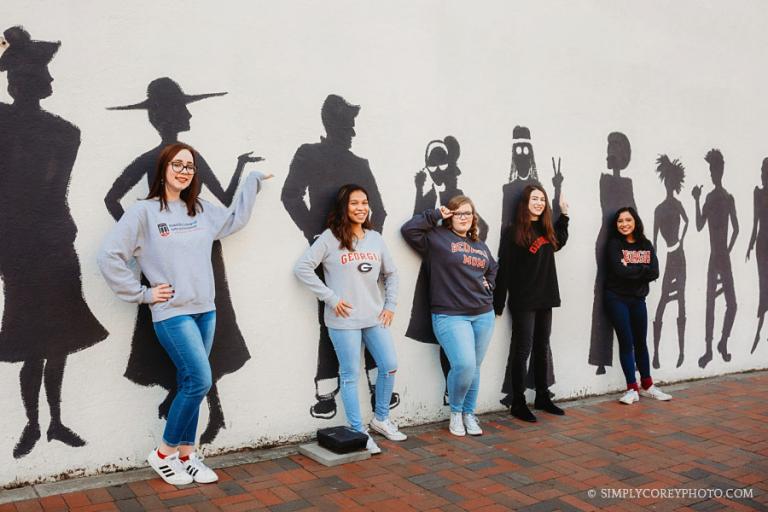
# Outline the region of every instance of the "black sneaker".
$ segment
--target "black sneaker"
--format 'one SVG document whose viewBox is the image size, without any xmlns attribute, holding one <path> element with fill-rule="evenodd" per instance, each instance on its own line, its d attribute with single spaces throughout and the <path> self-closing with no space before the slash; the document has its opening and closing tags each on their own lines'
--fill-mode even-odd
<svg viewBox="0 0 768 512">
<path fill-rule="evenodd" d="M 323 395 L 322 396 L 316 395 L 317 401 L 315 404 L 311 406 L 310 411 L 311 416 L 315 418 L 328 419 L 334 418 L 337 412 L 337 407 L 334 394 Z"/>
</svg>

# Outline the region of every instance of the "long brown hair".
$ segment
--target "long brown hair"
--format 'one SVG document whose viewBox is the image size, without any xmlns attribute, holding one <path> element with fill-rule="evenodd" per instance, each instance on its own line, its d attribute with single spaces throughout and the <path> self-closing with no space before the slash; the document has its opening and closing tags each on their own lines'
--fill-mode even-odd
<svg viewBox="0 0 768 512">
<path fill-rule="evenodd" d="M 337 194 L 334 206 L 328 216 L 327 226 L 340 242 L 340 248 L 345 248 L 350 251 L 354 251 L 354 238 L 352 223 L 349 218 L 348 209 L 351 193 L 358 191 L 363 192 L 367 200 L 368 196 L 367 191 L 361 186 L 354 184 L 346 184 L 341 187 Z M 362 224 L 363 229 L 371 230 L 373 227 L 369 216 Z"/>
<path fill-rule="evenodd" d="M 184 143 L 178 142 L 165 146 L 161 151 L 158 158 L 155 177 L 146 199 L 159 198 L 161 211 L 168 208 L 165 184 L 165 177 L 167 166 L 179 152 L 186 149 L 192 154 L 193 162 L 196 166 L 197 156 L 197 152 L 190 146 Z M 189 186 L 180 193 L 180 197 L 186 204 L 188 215 L 194 217 L 198 211 L 203 211 L 202 205 L 198 199 L 201 186 L 197 171 L 191 177 L 191 182 Z"/>
<path fill-rule="evenodd" d="M 516 244 L 523 247 L 529 247 L 533 242 L 536 237 L 532 224 L 529 208 L 530 197 L 533 191 L 539 191 L 543 193 L 545 201 L 545 208 L 539 218 L 542 224 L 544 231 L 544 236 L 551 245 L 557 250 L 559 244 L 554 231 L 551 211 L 547 194 L 543 187 L 537 184 L 533 184 L 525 187 L 521 198 L 518 204 L 514 222 L 514 239 Z"/>
<path fill-rule="evenodd" d="M 473 202 L 469 197 L 462 195 L 457 195 L 450 199 L 447 204 L 446 207 L 453 212 L 463 205 L 468 204 L 471 206 L 473 214 L 471 225 L 467 233 L 468 238 L 473 241 L 478 241 L 479 237 L 478 232 L 478 218 L 479 216 Z M 447 222 L 444 220 L 442 224 L 444 228 L 451 229 L 452 227 L 452 223 L 449 218 Z"/>
</svg>

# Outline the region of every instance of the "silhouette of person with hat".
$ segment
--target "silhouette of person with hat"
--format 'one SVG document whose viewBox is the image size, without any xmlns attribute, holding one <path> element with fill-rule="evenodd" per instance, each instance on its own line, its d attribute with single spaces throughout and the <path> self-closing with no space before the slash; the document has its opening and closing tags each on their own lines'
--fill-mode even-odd
<svg viewBox="0 0 768 512">
<path fill-rule="evenodd" d="M 606 247 L 610 234 L 616 230 L 613 220 L 618 209 L 624 207 L 631 207 L 637 210 L 634 197 L 633 186 L 631 178 L 621 176 L 621 171 L 626 169 L 631 159 L 631 147 L 627 136 L 620 132 L 612 132 L 607 136 L 606 164 L 611 174 L 601 173 L 599 185 L 602 222 L 595 245 L 596 270 L 588 363 L 597 367 L 596 375 L 606 374 L 605 366 L 612 366 L 614 330 L 605 310 L 604 301 L 604 284 L 607 273 L 607 262 L 605 261 Z"/>
<path fill-rule="evenodd" d="M 8 92 L 14 101 L 11 105 L 0 103 L 0 237 L 0 271 L 4 286 L 5 304 L 0 335 L 0 361 L 23 363 L 20 374 L 20 386 L 27 422 L 13 451 L 14 458 L 24 457 L 32 450 L 41 436 L 38 410 L 40 389 L 44 383 L 50 414 L 50 423 L 47 432 L 48 441 L 57 440 L 75 448 L 87 443 L 75 432 L 63 424 L 61 416 L 61 392 L 67 356 L 104 340 L 109 334 L 91 312 L 83 297 L 80 265 L 74 246 L 77 230 L 67 203 L 68 186 L 80 143 L 80 130 L 71 123 L 42 109 L 39 102 L 53 94 L 48 66 L 61 43 L 32 40 L 29 33 L 18 25 L 3 32 L 7 46 L 0 57 L 0 70 L 8 73 Z"/>
<path fill-rule="evenodd" d="M 191 115 L 187 107 L 189 103 L 227 94 L 223 92 L 191 95 L 185 94 L 179 85 L 167 76 L 153 80 L 148 86 L 146 100 L 135 104 L 109 108 L 109 110 L 146 110 L 150 122 L 161 137 L 160 143 L 131 162 L 115 181 L 104 199 L 107 209 L 117 222 L 125 212 L 119 201 L 143 178 L 152 183 L 160 150 L 168 145 L 179 141 L 178 133 L 189 131 Z M 210 356 L 213 384 L 207 396 L 209 408 L 209 422 L 199 441 L 204 444 L 211 443 L 225 425 L 223 412 L 216 384 L 221 377 L 239 370 L 251 357 L 237 322 L 229 291 L 220 241 L 214 241 L 212 252 L 217 318 L 213 344 Z M 138 310 L 130 355 L 124 376 L 135 383 L 144 386 L 159 385 L 170 391 L 159 407 L 159 416 L 165 419 L 176 392 L 176 375 L 174 365 L 156 338 L 148 305 L 140 304 Z M 231 204 L 246 164 L 263 160 L 249 152 L 239 156 L 235 170 L 228 186 L 225 190 L 205 159 L 199 153 L 196 160 L 197 172 L 202 183 L 225 207 Z M 146 279 L 142 276 L 142 283 L 147 285 Z"/>
<path fill-rule="evenodd" d="M 426 146 L 424 158 L 424 167 L 414 176 L 415 196 L 413 215 L 419 214 L 429 209 L 434 209 L 447 204 L 453 197 L 465 194 L 458 186 L 458 177 L 462 173 L 457 163 L 460 153 L 460 145 L 456 138 L 450 135 L 442 139 L 431 140 Z M 429 296 L 429 272 L 427 262 L 422 259 L 415 287 L 410 319 L 405 335 L 413 340 L 439 345 L 433 332 Z M 442 347 L 439 349 L 442 372 L 446 379 L 450 368 L 450 363 Z M 478 236 L 483 242 L 487 239 L 488 225 L 482 218 L 478 218 Z M 448 406 L 446 386 L 443 396 L 444 405 Z"/>
<path fill-rule="evenodd" d="M 321 111 L 321 120 L 327 134 L 317 143 L 302 144 L 297 150 L 290 165 L 289 172 L 282 189 L 281 198 L 285 208 L 310 245 L 318 235 L 326 229 L 326 222 L 340 187 L 351 183 L 359 185 L 368 191 L 372 225 L 381 233 L 386 216 L 381 196 L 367 160 L 356 155 L 350 150 L 355 131 L 355 119 L 361 107 L 352 105 L 340 96 L 331 93 L 324 102 Z M 338 361 L 323 319 L 323 303 L 318 301 L 318 319 L 320 326 L 317 370 L 315 378 L 315 397 L 317 401 L 310 409 L 312 417 L 330 419 L 336 415 L 335 396 L 338 392 Z M 320 393 L 320 382 L 336 379 L 336 387 L 328 392 Z M 369 352 L 365 350 L 366 371 L 370 372 L 376 365 Z M 393 392 L 391 408 L 399 404 L 399 395 Z M 368 382 L 373 402 L 374 387 L 368 374 Z M 316 271 L 323 280 L 322 270 L 320 266 Z M 309 200 L 309 206 L 305 201 L 305 195 Z"/>
<path fill-rule="evenodd" d="M 717 149 L 711 149 L 704 158 L 709 164 L 711 178 L 715 188 L 707 194 L 703 208 L 700 204 L 702 186 L 695 186 L 692 190 L 696 208 L 696 227 L 699 232 L 708 224 L 711 250 L 708 266 L 706 290 L 705 343 L 705 352 L 699 359 L 698 363 L 701 368 L 705 368 L 712 358 L 715 301 L 718 295 L 723 294 L 725 299 L 726 307 L 722 328 L 722 333 L 717 349 L 725 362 L 730 362 L 731 356 L 727 349 L 727 344 L 735 318 L 737 307 L 730 257 L 730 253 L 735 243 L 739 230 L 734 198 L 723 186 L 724 160 L 722 153 Z M 728 231 L 729 221 L 733 227 L 728 241 Z"/>
<path fill-rule="evenodd" d="M 659 350 L 663 317 L 666 306 L 676 300 L 678 305 L 677 327 L 679 351 L 676 367 L 680 367 L 684 359 L 684 340 L 686 320 L 685 294 L 686 276 L 686 258 L 683 249 L 683 242 L 688 228 L 689 220 L 681 202 L 674 195 L 680 193 L 685 175 L 684 166 L 676 159 L 672 162 L 667 155 L 660 155 L 657 160 L 657 172 L 667 191 L 667 196 L 656 208 L 654 213 L 653 246 L 659 252 L 657 242 L 659 231 L 667 246 L 667 254 L 661 288 L 661 294 L 653 324 L 653 339 L 654 345 L 653 368 L 660 369 Z M 684 225 L 680 231 L 681 220 Z"/>
<path fill-rule="evenodd" d="M 531 140 L 531 133 L 528 127 L 518 125 L 513 128 L 512 155 L 508 182 L 503 186 L 502 211 L 499 262 L 502 257 L 501 249 L 508 245 L 503 234 L 514 221 L 515 212 L 524 190 L 529 185 L 536 185 L 543 186 L 539 181 L 535 158 Z M 514 338 L 511 338 L 507 366 L 506 376 L 502 386 L 502 391 L 506 395 L 500 402 L 507 407 L 512 405 L 514 392 L 511 380 L 514 350 L 512 345 Z M 552 201 L 553 219 L 560 216 L 560 197 L 563 178 L 559 168 L 554 166 L 554 158 L 553 165 L 554 175 L 552 179 L 554 194 Z M 547 346 L 547 387 L 551 387 L 555 382 L 552 353 L 551 346 Z M 526 388 L 535 389 L 535 381 L 533 359 L 529 358 L 528 371 L 526 377 Z M 501 269 L 496 282 L 504 282 L 505 278 L 503 274 L 505 270 Z"/>
</svg>

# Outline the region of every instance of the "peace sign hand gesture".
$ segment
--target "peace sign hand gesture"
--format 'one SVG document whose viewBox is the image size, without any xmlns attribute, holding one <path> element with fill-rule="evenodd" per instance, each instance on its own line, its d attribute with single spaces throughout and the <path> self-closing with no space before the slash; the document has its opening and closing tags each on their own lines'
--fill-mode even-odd
<svg viewBox="0 0 768 512">
<path fill-rule="evenodd" d="M 561 159 L 562 158 L 558 157 L 557 164 L 555 164 L 555 160 L 552 156 L 552 165 L 554 173 L 552 180 L 553 185 L 556 190 L 559 190 L 564 179 L 564 178 L 561 172 Z"/>
</svg>

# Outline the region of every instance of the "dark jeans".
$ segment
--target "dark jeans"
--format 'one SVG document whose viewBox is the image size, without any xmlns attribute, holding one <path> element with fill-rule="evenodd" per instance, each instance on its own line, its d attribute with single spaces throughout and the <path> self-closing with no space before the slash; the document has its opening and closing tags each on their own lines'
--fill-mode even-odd
<svg viewBox="0 0 768 512">
<path fill-rule="evenodd" d="M 604 303 L 608 315 L 616 332 L 619 345 L 619 357 L 628 387 L 636 383 L 635 368 L 639 370 L 641 377 L 645 379 L 650 378 L 650 368 L 648 351 L 646 341 L 648 319 L 645 298 L 620 295 L 606 289 Z"/>
<path fill-rule="evenodd" d="M 504 386 L 505 390 L 511 388 L 511 392 L 517 401 L 524 401 L 525 379 L 528 358 L 532 355 L 536 392 L 547 390 L 547 357 L 550 339 L 552 316 L 552 309 L 548 308 L 534 311 L 512 311 L 512 332 Z"/>
</svg>

